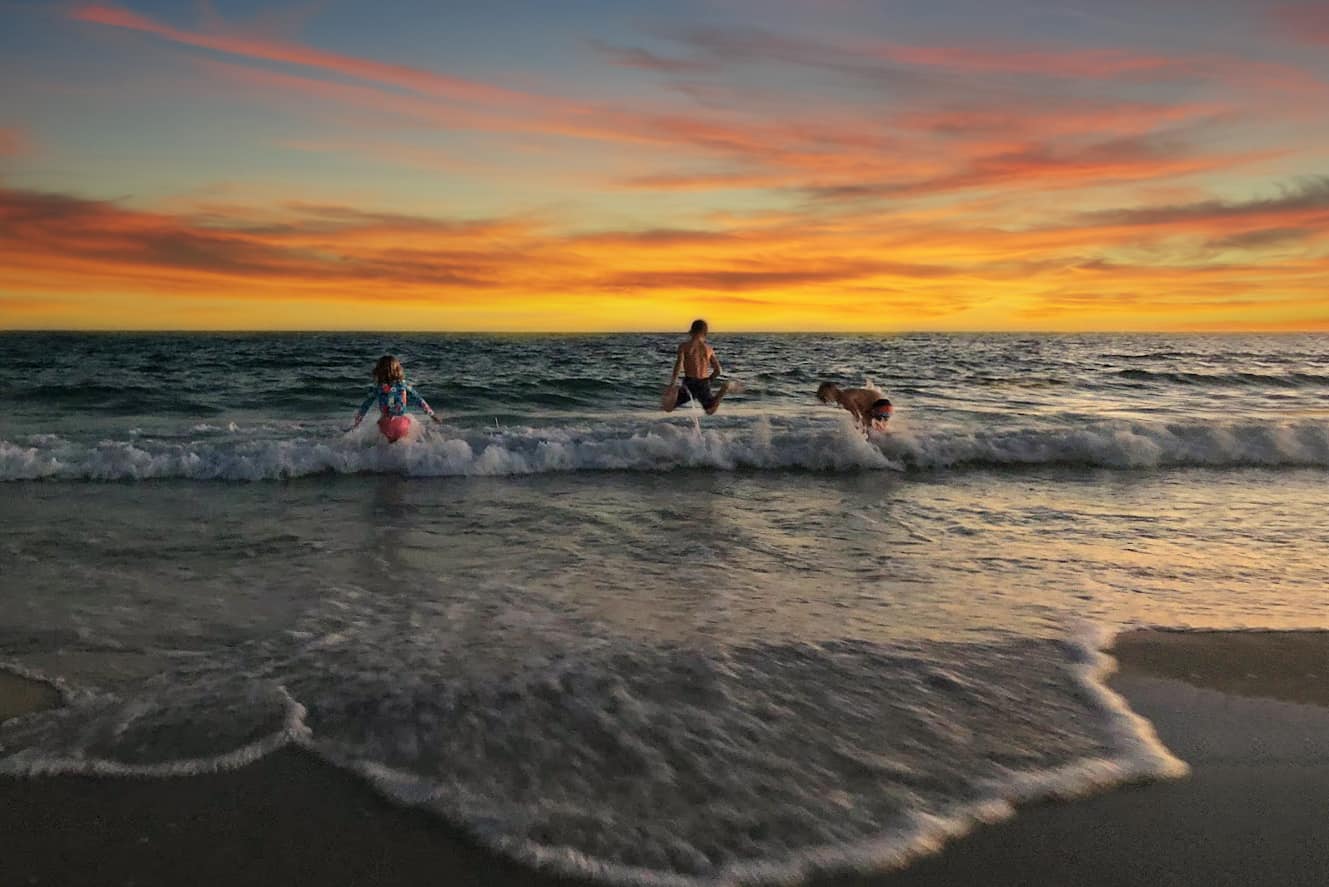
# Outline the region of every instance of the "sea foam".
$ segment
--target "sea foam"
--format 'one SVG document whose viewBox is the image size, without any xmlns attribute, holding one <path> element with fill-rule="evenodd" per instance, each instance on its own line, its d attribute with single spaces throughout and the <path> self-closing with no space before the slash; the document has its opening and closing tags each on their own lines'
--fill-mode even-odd
<svg viewBox="0 0 1329 887">
<path fill-rule="evenodd" d="M 1101 420 L 1077 424 L 1041 425 L 911 427 L 902 423 L 867 440 L 844 422 L 782 423 L 761 420 L 698 431 L 689 424 L 645 422 L 635 426 L 608 422 L 601 426 L 505 429 L 428 429 L 413 443 L 391 446 L 378 442 L 371 428 L 346 437 L 333 431 L 319 437 L 303 427 L 285 433 L 207 434 L 194 440 L 154 439 L 142 436 L 86 442 L 45 435 L 18 441 L 0 440 L 0 480 L 52 479 L 109 481 L 177 478 L 199 480 L 257 481 L 323 474 L 388 473 L 419 477 L 492 476 L 584 471 L 757 470 L 937 470 L 976 466 L 1076 465 L 1125 469 L 1183 467 L 1329 467 L 1329 423 L 1321 421 L 1160 422 Z"/>
<path fill-rule="evenodd" d="M 388 671 L 378 644 L 310 639 L 240 679 L 232 662 L 154 678 L 132 692 L 85 695 L 61 709 L 0 726 L 0 774 L 79 773 L 170 777 L 241 766 L 282 746 L 298 746 L 356 774 L 398 802 L 432 811 L 494 849 L 543 869 L 615 883 L 703 885 L 798 881 L 817 872 L 897 868 L 977 825 L 1009 817 L 1020 802 L 1082 794 L 1127 782 L 1176 777 L 1187 770 L 1103 682 L 1112 660 L 1082 641 L 881 644 L 848 640 L 819 643 L 754 643 L 722 650 L 615 642 L 572 656 L 529 661 L 497 672 L 432 677 L 423 659 Z M 415 648 L 408 637 L 392 656 L 411 660 Z"/>
</svg>

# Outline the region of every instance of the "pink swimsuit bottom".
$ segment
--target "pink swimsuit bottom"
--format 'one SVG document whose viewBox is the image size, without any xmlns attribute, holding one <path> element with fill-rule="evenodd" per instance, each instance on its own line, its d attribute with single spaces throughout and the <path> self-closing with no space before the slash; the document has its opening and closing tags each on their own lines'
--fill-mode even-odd
<svg viewBox="0 0 1329 887">
<path fill-rule="evenodd" d="M 378 422 L 378 429 L 390 443 L 394 443 L 406 436 L 412 427 L 412 419 L 407 415 L 383 415 Z"/>
</svg>

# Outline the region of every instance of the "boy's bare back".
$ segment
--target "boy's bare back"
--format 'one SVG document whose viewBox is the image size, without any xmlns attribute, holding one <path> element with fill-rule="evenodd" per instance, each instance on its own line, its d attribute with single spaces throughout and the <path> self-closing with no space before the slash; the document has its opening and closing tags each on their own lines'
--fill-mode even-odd
<svg viewBox="0 0 1329 887">
<path fill-rule="evenodd" d="M 859 387 L 855 388 L 840 389 L 840 403 L 847 409 L 856 416 L 862 416 L 867 414 L 874 403 L 885 396 L 879 389 Z"/>
<path fill-rule="evenodd" d="M 712 364 L 714 357 L 714 350 L 703 338 L 694 337 L 678 345 L 678 355 L 682 368 L 684 376 L 693 379 L 702 379 L 709 378 L 712 374 Z"/>
<path fill-rule="evenodd" d="M 689 339 L 678 346 L 670 383 L 662 398 L 662 409 L 669 412 L 681 405 L 696 401 L 708 415 L 714 414 L 723 398 L 730 392 L 739 390 L 739 386 L 723 383 L 718 391 L 712 392 L 710 383 L 723 372 L 714 350 L 706 341 L 708 327 L 704 320 L 699 319 L 693 322 L 689 335 Z"/>
<path fill-rule="evenodd" d="M 831 382 L 824 382 L 819 387 L 816 394 L 817 398 L 825 403 L 834 403 L 848 411 L 865 434 L 875 428 L 883 428 L 894 410 L 891 403 L 878 388 L 868 386 L 843 389 Z"/>
</svg>

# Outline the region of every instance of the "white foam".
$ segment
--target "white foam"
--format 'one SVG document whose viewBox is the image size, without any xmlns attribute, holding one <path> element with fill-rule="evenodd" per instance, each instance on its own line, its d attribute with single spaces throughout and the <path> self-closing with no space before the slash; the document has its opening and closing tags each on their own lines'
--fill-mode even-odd
<svg viewBox="0 0 1329 887">
<path fill-rule="evenodd" d="M 1151 723 L 1131 710 L 1126 700 L 1108 686 L 1107 679 L 1117 670 L 1116 660 L 1106 653 L 1115 640 L 1115 633 L 1101 626 L 1086 626 L 1073 646 L 1081 658 L 1069 666 L 1086 692 L 1090 694 L 1104 715 L 1106 727 L 1118 752 L 1115 756 L 1084 760 L 1039 773 L 1012 774 L 1009 780 L 997 788 L 1004 800 L 1019 804 L 1047 798 L 1072 799 L 1106 788 L 1139 781 L 1182 778 L 1190 773 L 1189 766 L 1171 753 L 1158 737 Z"/>
<path fill-rule="evenodd" d="M 1047 799 L 1071 800 L 1130 783 L 1182 778 L 1190 773 L 1188 764 L 1174 756 L 1158 738 L 1152 724 L 1132 711 L 1124 699 L 1105 684 L 1116 668 L 1115 660 L 1102 651 L 1110 647 L 1115 636 L 1107 630 L 1091 630 L 1071 645 L 1081 658 L 1068 666 L 1085 691 L 1099 706 L 1117 753 L 1109 756 L 1086 758 L 1047 770 L 1027 772 L 1010 771 L 1004 780 L 988 782 L 989 797 L 947 809 L 943 814 L 911 813 L 908 825 L 856 845 L 823 847 L 799 853 L 787 860 L 741 865 L 705 883 L 735 885 L 753 882 L 797 883 L 819 873 L 853 870 L 878 871 L 901 869 L 917 858 L 939 852 L 946 843 L 970 833 L 977 826 L 993 824 L 1015 816 L 1017 806 Z"/>
<path fill-rule="evenodd" d="M 949 428 L 944 430 L 888 435 L 883 451 L 913 467 L 942 468 L 968 464 L 997 465 L 1087 465 L 1122 469 L 1173 467 L 1329 467 L 1329 422 L 1166 423 L 1130 422 L 1089 422 L 1077 427 L 990 429 Z"/>
<path fill-rule="evenodd" d="M 1073 655 L 1060 665 L 1076 689 L 1067 696 L 1041 697 L 1048 710 L 1010 711 L 1023 694 L 1044 692 L 1046 673 L 1023 673 L 1031 658 L 1023 652 L 979 647 L 968 661 L 939 665 L 926 651 L 883 652 L 860 643 L 761 648 L 718 660 L 666 661 L 616 657 L 614 670 L 563 668 L 544 676 L 488 688 L 475 687 L 442 703 L 408 692 L 393 700 L 390 688 L 351 692 L 374 700 L 386 721 L 394 711 L 430 711 L 429 728 L 402 734 L 393 729 L 355 730 L 354 742 L 315 728 L 311 749 L 362 776 L 399 803 L 431 809 L 493 848 L 534 866 L 573 876 L 632 884 L 719 885 L 761 882 L 791 883 L 821 871 L 895 869 L 979 825 L 1012 816 L 1017 804 L 1050 797 L 1074 797 L 1128 782 L 1181 776 L 1188 770 L 1102 681 L 1111 668 L 1111 658 L 1076 643 L 1063 647 Z M 966 730 L 988 727 L 1016 743 L 1015 758 L 1058 758 L 1062 749 L 1028 747 L 1050 716 L 1063 743 L 1088 749 L 1105 742 L 1103 753 L 1074 755 L 1049 767 L 998 767 L 969 745 Z M 515 796 L 509 776 L 495 770 L 494 757 L 525 774 Z M 994 712 L 999 698 L 1009 713 L 976 715 L 969 701 L 985 699 Z M 658 695 L 676 679 L 700 699 Z M 681 806 L 671 796 L 700 780 L 699 796 Z M 741 824 L 750 821 L 770 830 L 762 839 L 750 838 Z M 484 758 L 469 763 L 475 733 L 483 736 Z M 871 719 L 874 706 L 888 712 L 885 732 Z M 704 739 L 709 748 L 694 759 L 686 749 Z M 447 762 L 444 773 L 430 773 L 434 759 Z M 886 797 L 902 789 L 905 807 Z M 662 698 L 673 705 L 666 713 L 657 710 Z M 1048 653 L 1035 645 L 1034 660 Z"/>
<path fill-rule="evenodd" d="M 303 437 L 253 439 L 236 442 L 196 441 L 185 444 L 105 440 L 90 446 L 61 441 L 58 446 L 24 446 L 0 440 L 0 479 L 78 479 L 101 480 L 173 478 L 252 481 L 319 474 L 398 473 L 414 476 L 479 476 L 581 471 L 658 471 L 682 468 L 736 469 L 793 468 L 836 470 L 897 467 L 880 450 L 838 425 L 810 431 L 775 433 L 765 420 L 743 429 L 702 431 L 657 423 L 640 430 L 524 429 L 501 433 L 427 433 L 411 444 L 389 446 L 364 433 L 320 440 Z"/>
<path fill-rule="evenodd" d="M 238 768 L 289 744 L 305 748 L 357 774 L 400 803 L 432 810 L 498 851 L 543 869 L 610 882 L 693 887 L 761 882 L 791 883 L 824 871 L 895 869 L 979 825 L 1012 816 L 1017 804 L 1049 797 L 1072 797 L 1136 780 L 1180 777 L 1187 769 L 1159 743 L 1151 728 L 1102 683 L 1112 661 L 1086 641 L 884 647 L 858 641 L 750 646 L 728 652 L 615 646 L 482 679 L 429 679 L 425 657 L 439 654 L 406 638 L 391 653 L 406 671 L 380 671 L 381 644 L 307 637 L 276 659 L 292 670 L 290 687 L 236 677 L 234 663 L 197 664 L 124 697 L 73 695 L 68 706 L 0 726 L 0 774 L 32 776 L 65 773 L 147 777 L 179 776 Z"/>
<path fill-rule="evenodd" d="M 949 427 L 915 430 L 902 423 L 868 441 L 845 420 L 781 425 L 761 419 L 743 426 L 695 430 L 683 425 L 656 422 L 635 426 L 525 428 L 495 432 L 479 430 L 426 431 L 412 443 L 391 446 L 377 442 L 372 430 L 346 436 L 310 437 L 302 429 L 287 430 L 289 436 L 215 437 L 183 443 L 138 438 L 83 444 L 59 438 L 30 439 L 28 446 L 0 440 L 0 480 L 66 479 L 115 480 L 170 478 L 253 481 L 325 474 L 390 473 L 414 476 L 492 476 L 584 471 L 755 470 L 936 470 L 967 466 L 1085 465 L 1123 469 L 1181 467 L 1329 467 L 1329 422 L 1164 423 L 1103 421 L 1075 426 Z"/>
<path fill-rule="evenodd" d="M 191 705 L 175 706 L 174 693 L 163 699 L 122 699 L 91 694 L 67 695 L 67 707 L 7 721 L 0 730 L 0 775 L 32 777 L 65 774 L 147 777 L 157 778 L 194 775 L 241 768 L 287 745 L 307 741 L 309 733 L 304 723 L 305 709 L 278 686 L 274 691 L 283 711 L 277 727 L 254 739 L 211 754 L 174 757 L 145 761 L 127 761 L 106 752 L 122 748 L 128 753 L 141 755 L 150 744 L 163 741 L 158 733 L 184 727 L 204 730 L 207 741 L 226 743 L 226 726 L 205 727 L 193 723 L 194 707 L 211 708 L 210 694 L 204 692 Z"/>
</svg>

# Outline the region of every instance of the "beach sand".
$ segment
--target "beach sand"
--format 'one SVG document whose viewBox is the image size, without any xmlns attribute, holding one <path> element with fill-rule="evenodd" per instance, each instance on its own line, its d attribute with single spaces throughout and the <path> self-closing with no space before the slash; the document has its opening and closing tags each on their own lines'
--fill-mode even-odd
<svg viewBox="0 0 1329 887">
<path fill-rule="evenodd" d="M 0 671 L 0 721 L 26 713 L 54 707 L 60 704 L 61 697 L 58 691 L 46 684 L 25 679 L 5 671 Z"/>
<path fill-rule="evenodd" d="M 1009 822 L 985 827 L 898 873 L 821 879 L 823 887 L 924 887 L 928 885 L 1087 885 L 1203 885 L 1329 885 L 1329 633 L 1201 633 L 1137 632 L 1119 638 L 1116 651 L 1121 666 L 1111 685 L 1154 725 L 1163 742 L 1194 769 L 1181 781 L 1127 787 L 1079 801 L 1031 805 Z M 354 779 L 300 752 L 282 751 L 239 771 L 196 777 L 153 780 L 52 777 L 0 780 L 0 885 L 134 885 L 138 887 L 206 885 L 548 885 L 577 883 L 535 873 L 482 849 L 425 813 L 397 808 Z M 0 718 L 58 703 L 58 695 L 43 686 L 0 673 Z"/>
</svg>

